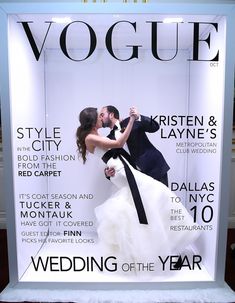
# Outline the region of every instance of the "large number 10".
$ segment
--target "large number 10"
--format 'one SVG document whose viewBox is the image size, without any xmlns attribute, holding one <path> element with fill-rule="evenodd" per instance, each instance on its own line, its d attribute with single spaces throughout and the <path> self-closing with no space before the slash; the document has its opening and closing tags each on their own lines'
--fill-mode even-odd
<svg viewBox="0 0 235 303">
<path fill-rule="evenodd" d="M 203 222 L 208 223 L 212 220 L 213 216 L 213 208 L 210 206 L 207 206 L 203 207 L 201 211 L 201 215 Z M 197 206 L 195 206 L 190 209 L 190 210 L 194 212 L 193 214 L 194 222 L 198 221 L 197 220 Z M 207 216 L 205 215 L 207 214 Z M 206 212 L 207 210 L 207 213 Z"/>
</svg>

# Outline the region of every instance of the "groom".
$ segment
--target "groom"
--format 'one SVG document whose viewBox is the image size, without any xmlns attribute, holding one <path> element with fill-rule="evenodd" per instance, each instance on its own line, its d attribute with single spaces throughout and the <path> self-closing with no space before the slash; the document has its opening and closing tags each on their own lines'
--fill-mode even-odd
<svg viewBox="0 0 235 303">
<path fill-rule="evenodd" d="M 135 163 L 138 168 L 144 173 L 150 176 L 168 186 L 168 177 L 167 173 L 170 168 L 167 163 L 160 151 L 156 149 L 147 137 L 146 132 L 152 133 L 157 131 L 159 128 L 159 124 L 155 121 L 149 118 L 139 114 L 135 108 L 136 112 L 136 116 L 138 117 L 134 123 L 132 130 L 129 137 L 127 141 L 127 146 L 132 159 Z M 128 125 L 129 117 L 121 121 L 119 119 L 119 112 L 116 107 L 110 105 L 102 108 L 100 112 L 100 116 L 102 121 L 103 127 L 108 127 L 112 130 L 108 136 L 111 139 L 116 139 L 122 130 L 124 128 Z M 108 169 L 108 167 L 105 172 L 107 177 L 113 176 L 115 172 L 112 168 Z"/>
</svg>

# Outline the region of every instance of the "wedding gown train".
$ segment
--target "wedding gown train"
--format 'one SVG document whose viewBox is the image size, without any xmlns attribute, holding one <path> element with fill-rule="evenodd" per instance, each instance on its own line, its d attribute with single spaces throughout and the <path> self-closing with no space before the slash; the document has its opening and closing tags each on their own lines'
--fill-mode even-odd
<svg viewBox="0 0 235 303">
<path fill-rule="evenodd" d="M 106 166 L 115 168 L 115 176 L 109 179 L 117 188 L 116 192 L 109 197 L 104 203 L 95 208 L 95 212 L 98 227 L 97 231 L 100 243 L 108 255 L 113 255 L 123 262 L 154 262 L 158 256 L 164 257 L 171 255 L 177 255 L 183 251 L 189 245 L 194 242 L 199 235 L 197 228 L 197 223 L 194 222 L 192 217 L 182 203 L 175 203 L 176 196 L 168 187 L 154 179 L 129 166 L 132 171 L 139 189 L 148 221 L 147 225 L 139 223 L 138 217 L 126 176 L 123 164 L 119 158 L 113 159 L 111 157 Z M 105 151 L 96 147 L 94 154 L 101 159 Z M 177 220 L 174 219 L 177 214 Z"/>
</svg>

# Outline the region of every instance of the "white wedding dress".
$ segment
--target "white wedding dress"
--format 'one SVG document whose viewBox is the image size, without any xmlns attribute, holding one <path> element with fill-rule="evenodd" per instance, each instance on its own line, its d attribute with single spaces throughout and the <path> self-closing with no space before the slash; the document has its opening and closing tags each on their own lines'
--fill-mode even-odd
<svg viewBox="0 0 235 303">
<path fill-rule="evenodd" d="M 123 165 L 119 158 L 114 159 L 112 158 L 107 162 L 107 166 L 115 168 L 115 176 L 109 179 L 117 188 L 116 192 L 109 197 L 104 203 L 95 208 L 95 212 L 98 226 L 97 231 L 100 243 L 107 254 L 115 256 L 122 262 L 154 262 L 158 256 L 164 257 L 171 255 L 178 255 L 185 250 L 186 247 L 194 242 L 199 235 L 199 231 L 197 229 L 197 225 L 182 203 L 177 203 L 172 201 L 176 196 L 168 187 L 148 176 L 133 168 L 129 165 L 135 177 L 143 203 L 149 225 L 140 224 L 138 218 L 137 213 L 130 190 Z M 101 159 L 105 151 L 96 147 L 94 154 Z M 174 210 L 180 215 L 180 220 L 172 220 L 172 215 L 175 215 Z M 177 230 L 179 226 L 187 226 L 189 230 Z"/>
</svg>

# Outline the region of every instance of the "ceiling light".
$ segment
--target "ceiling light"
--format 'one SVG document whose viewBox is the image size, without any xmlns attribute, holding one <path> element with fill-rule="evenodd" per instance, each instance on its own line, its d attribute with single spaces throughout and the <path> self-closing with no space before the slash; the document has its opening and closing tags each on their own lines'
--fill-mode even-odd
<svg viewBox="0 0 235 303">
<path fill-rule="evenodd" d="M 67 23 L 71 23 L 72 21 L 70 17 L 53 17 L 52 20 L 53 22 L 58 23 L 64 24 Z"/>
<path fill-rule="evenodd" d="M 183 18 L 177 17 L 168 17 L 170 18 L 165 18 L 163 21 L 163 23 L 182 23 L 183 22 Z"/>
</svg>

